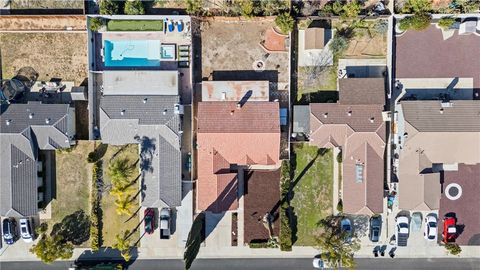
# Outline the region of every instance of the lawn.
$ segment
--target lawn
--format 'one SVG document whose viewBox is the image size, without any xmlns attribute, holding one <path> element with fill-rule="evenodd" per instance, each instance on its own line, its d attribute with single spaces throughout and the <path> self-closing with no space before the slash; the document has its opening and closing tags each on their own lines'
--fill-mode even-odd
<svg viewBox="0 0 480 270">
<path fill-rule="evenodd" d="M 162 20 L 110 20 L 107 24 L 107 30 L 110 31 L 163 31 L 163 27 L 164 23 Z"/>
<path fill-rule="evenodd" d="M 111 246 L 114 244 L 116 235 L 126 230 L 130 230 L 131 232 L 136 228 L 139 223 L 139 217 L 136 215 L 131 218 L 125 215 L 118 215 L 116 211 L 115 198 L 116 197 L 108 193 L 104 193 L 101 204 L 103 212 L 103 246 Z M 111 184 L 108 174 L 107 174 L 109 162 L 114 159 L 127 159 L 131 164 L 135 164 L 136 169 L 131 177 L 133 181 L 137 177 L 139 170 L 139 166 L 137 160 L 139 159 L 138 146 L 137 144 L 130 144 L 132 145 L 118 146 L 109 145 L 107 150 L 103 158 L 103 168 L 104 182 L 107 186 Z M 137 230 L 130 237 L 132 245 L 140 238 L 139 230 Z M 134 202 L 134 207 L 132 207 L 132 213 L 139 209 L 139 196 Z M 132 193 L 136 194 L 138 190 L 138 185 L 134 184 L 131 188 L 134 192 Z"/>
<path fill-rule="evenodd" d="M 54 224 L 59 223 L 67 216 L 79 210 L 84 211 L 86 215 L 89 215 L 89 197 L 91 177 L 91 164 L 87 163 L 86 158 L 89 152 L 93 150 L 94 144 L 88 141 L 79 141 L 77 146 L 71 150 L 56 151 L 56 198 L 51 202 L 52 218 L 46 222 L 51 230 Z M 88 246 L 88 242 L 83 244 Z"/>
<path fill-rule="evenodd" d="M 296 218 L 297 229 L 296 236 L 297 240 L 294 244 L 298 246 L 315 246 L 315 237 L 318 232 L 317 222 L 328 215 L 332 214 L 333 186 L 333 151 L 330 149 L 320 149 L 314 146 L 310 146 L 307 144 L 297 144 L 294 148 L 295 158 L 293 162 L 296 162 L 296 166 L 293 181 L 293 197 L 291 201 L 291 205 Z"/>
<path fill-rule="evenodd" d="M 310 93 L 320 91 L 337 91 L 337 65 L 325 67 L 323 71 L 319 72 L 314 72 L 312 69 L 315 67 L 298 67 L 298 91 L 297 100 L 301 99 L 302 94 Z"/>
</svg>

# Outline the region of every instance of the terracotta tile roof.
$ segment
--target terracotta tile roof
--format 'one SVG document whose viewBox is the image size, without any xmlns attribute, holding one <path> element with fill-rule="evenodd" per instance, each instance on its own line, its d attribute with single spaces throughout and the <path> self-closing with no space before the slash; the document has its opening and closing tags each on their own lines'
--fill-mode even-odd
<svg viewBox="0 0 480 270">
<path fill-rule="evenodd" d="M 448 213 L 456 213 L 458 228 L 462 228 L 463 231 L 460 233 L 456 241 L 459 245 L 480 245 L 480 217 L 479 213 L 480 203 L 478 196 L 480 192 L 480 183 L 479 179 L 480 171 L 480 164 L 473 165 L 459 164 L 458 167 L 458 171 L 448 171 L 444 172 L 444 177 L 443 190 L 451 183 L 456 183 L 461 186 L 462 194 L 457 200 L 450 200 L 443 193 L 440 200 L 439 220 L 441 219 Z M 439 222 L 439 226 L 443 226 L 443 223 Z"/>
<path fill-rule="evenodd" d="M 310 144 L 325 148 L 341 147 L 343 158 L 343 200 L 345 213 L 354 214 L 368 214 L 379 213 L 383 211 L 384 159 L 386 128 L 381 116 L 384 104 L 374 105 L 347 105 L 327 103 L 310 105 L 311 114 L 310 119 Z M 357 181 L 356 165 L 363 166 L 363 181 Z"/>
<path fill-rule="evenodd" d="M 453 78 L 458 77 L 469 78 L 473 78 L 473 88 L 480 88 L 480 57 L 475 57 L 480 54 L 480 38 L 475 35 L 458 35 L 457 30 L 454 35 L 446 40 L 443 39 L 442 30 L 432 25 L 424 31 L 408 31 L 400 37 L 396 37 L 396 53 L 396 78 Z"/>
<path fill-rule="evenodd" d="M 279 104 L 275 102 L 246 102 L 241 108 L 237 108 L 237 102 L 207 102 L 198 103 L 198 133 L 274 133 L 279 132 L 280 128 L 279 111 Z"/>
<path fill-rule="evenodd" d="M 236 209 L 238 205 L 237 200 L 232 200 L 233 194 L 237 194 L 236 185 L 230 184 L 235 190 L 229 188 L 229 195 L 222 194 L 222 188 L 227 180 L 231 183 L 235 181 L 230 175 L 235 172 L 230 170 L 231 164 L 240 165 L 251 165 L 255 164 L 266 165 L 274 165 L 279 164 L 280 143 L 279 114 L 279 104 L 272 102 L 248 102 L 240 109 L 236 109 L 236 102 L 200 102 L 198 109 L 198 123 L 197 144 L 198 158 L 197 209 L 218 212 Z M 235 110 L 232 117 L 230 110 Z"/>
<path fill-rule="evenodd" d="M 339 103 L 344 105 L 367 104 L 378 104 L 383 106 L 385 103 L 385 78 L 344 78 L 339 80 Z"/>
<path fill-rule="evenodd" d="M 274 218 L 273 227 L 273 234 L 278 237 L 279 233 L 279 219 L 280 187 L 280 170 L 274 171 L 245 171 L 245 180 L 244 215 L 244 242 L 249 243 L 252 241 L 268 241 L 269 235 L 267 228 L 263 225 L 262 220 L 265 214 L 270 212 Z"/>
</svg>

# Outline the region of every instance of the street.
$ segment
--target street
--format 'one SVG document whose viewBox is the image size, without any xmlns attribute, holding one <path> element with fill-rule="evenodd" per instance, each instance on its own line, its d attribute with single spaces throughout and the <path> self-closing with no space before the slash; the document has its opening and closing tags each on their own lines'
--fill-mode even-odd
<svg viewBox="0 0 480 270">
<path fill-rule="evenodd" d="M 407 259 L 374 258 L 370 259 L 357 259 L 357 269 L 362 270 L 374 270 L 378 269 L 401 270 L 428 270 L 426 269 L 447 270 L 454 269 L 458 270 L 469 269 L 475 270 L 480 269 L 480 259 L 460 259 L 456 258 L 448 259 Z M 312 259 L 308 258 L 297 259 L 293 258 L 291 259 L 199 259 L 195 261 L 192 268 L 193 270 L 238 269 L 259 269 L 263 270 L 268 269 L 288 270 L 313 269 L 312 264 Z M 5 270 L 22 270 L 33 269 L 37 270 L 50 269 L 68 269 L 70 262 L 56 262 L 50 265 L 47 265 L 40 262 L 1 262 L 0 269 Z M 137 260 L 127 269 L 157 270 L 166 269 L 170 270 L 179 269 L 183 269 L 183 261 L 179 260 Z"/>
</svg>

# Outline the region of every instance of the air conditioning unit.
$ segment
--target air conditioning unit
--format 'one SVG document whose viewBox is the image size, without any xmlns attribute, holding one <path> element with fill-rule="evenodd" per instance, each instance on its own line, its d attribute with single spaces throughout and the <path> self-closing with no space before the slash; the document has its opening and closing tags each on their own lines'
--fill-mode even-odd
<svg viewBox="0 0 480 270">
<path fill-rule="evenodd" d="M 176 114 L 183 115 L 184 113 L 184 106 L 180 104 L 175 104 L 174 107 L 174 113 Z"/>
</svg>

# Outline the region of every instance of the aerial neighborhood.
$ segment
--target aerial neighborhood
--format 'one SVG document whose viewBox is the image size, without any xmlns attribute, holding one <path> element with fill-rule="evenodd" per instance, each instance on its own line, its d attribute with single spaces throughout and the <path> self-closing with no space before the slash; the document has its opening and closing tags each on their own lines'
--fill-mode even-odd
<svg viewBox="0 0 480 270">
<path fill-rule="evenodd" d="M 21 269 L 14 262 L 28 263 L 22 269 L 41 269 L 42 264 L 73 269 L 149 269 L 146 260 L 174 261 L 164 269 L 220 269 L 233 259 L 232 269 L 339 269 L 381 269 L 393 264 L 394 269 L 417 269 L 394 263 L 396 258 L 416 260 L 427 269 L 436 269 L 435 259 L 453 260 L 459 269 L 478 269 L 480 259 L 480 0 L 294 0 L 124 0 L 0 0 L 0 214 L 1 218 L 0 269 Z"/>
</svg>

